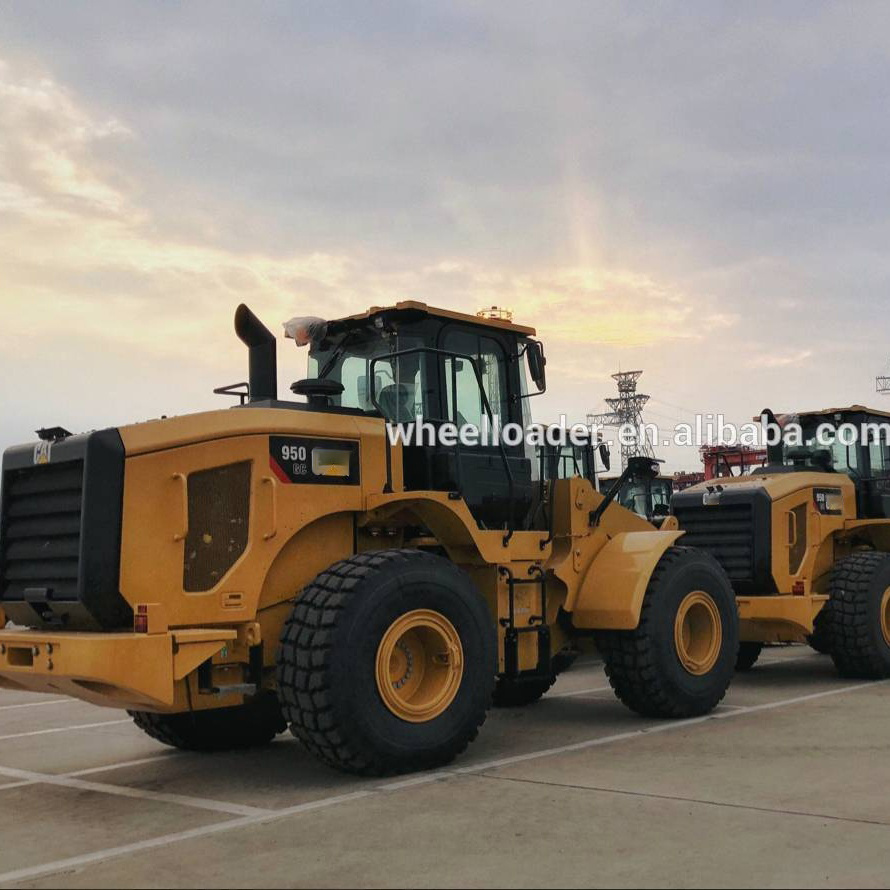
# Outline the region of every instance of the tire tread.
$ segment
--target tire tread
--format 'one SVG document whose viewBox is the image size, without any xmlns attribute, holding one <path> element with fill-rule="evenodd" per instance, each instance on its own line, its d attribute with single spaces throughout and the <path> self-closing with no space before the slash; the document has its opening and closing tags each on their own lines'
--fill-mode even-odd
<svg viewBox="0 0 890 890">
<path fill-rule="evenodd" d="M 875 644 L 873 621 L 871 583 L 878 570 L 890 557 L 886 552 L 863 551 L 838 560 L 831 571 L 829 599 L 820 615 L 824 615 L 824 628 L 830 641 L 831 656 L 839 673 L 845 677 L 871 679 L 886 678 L 890 673 L 890 663 Z"/>
<path fill-rule="evenodd" d="M 292 733 L 311 754 L 336 769 L 363 776 L 382 776 L 425 769 L 442 764 L 441 757 L 432 762 L 422 756 L 406 757 L 395 760 L 357 747 L 348 726 L 339 725 L 335 712 L 330 684 L 326 675 L 331 667 L 334 636 L 338 622 L 353 598 L 359 594 L 363 582 L 396 563 L 434 558 L 455 572 L 461 571 L 445 559 L 414 549 L 393 549 L 360 553 L 333 564 L 304 588 L 281 632 L 276 679 L 282 710 Z M 445 762 L 460 755 L 476 737 L 487 713 L 486 706 L 476 713 L 471 727 L 449 750 Z"/>
<path fill-rule="evenodd" d="M 644 598 L 638 627 L 631 631 L 610 631 L 597 633 L 597 644 L 603 656 L 606 674 L 616 695 L 628 708 L 645 717 L 676 719 L 691 717 L 713 710 L 725 696 L 726 689 L 712 702 L 693 712 L 679 702 L 671 693 L 658 667 L 654 639 L 656 635 L 652 613 L 658 590 L 665 576 L 673 566 L 693 552 L 694 548 L 674 545 L 667 549 L 651 575 Z M 715 560 L 715 567 L 723 572 Z"/>
</svg>

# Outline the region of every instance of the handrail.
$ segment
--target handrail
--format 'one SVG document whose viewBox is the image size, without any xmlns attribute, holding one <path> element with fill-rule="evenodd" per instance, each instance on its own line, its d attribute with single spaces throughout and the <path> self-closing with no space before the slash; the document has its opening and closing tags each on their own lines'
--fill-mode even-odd
<svg viewBox="0 0 890 890">
<path fill-rule="evenodd" d="M 377 362 L 417 354 L 432 354 L 443 358 L 460 359 L 469 362 L 474 372 L 480 395 L 493 432 L 494 430 L 494 415 L 484 387 L 476 359 L 472 356 L 431 347 L 413 347 L 376 356 L 371 361 L 369 367 L 369 398 L 375 409 L 386 418 L 386 414 L 381 407 L 377 398 L 375 368 Z M 497 446 L 508 478 L 508 495 L 509 515 L 507 532 L 503 540 L 503 545 L 507 546 L 515 530 L 514 525 L 515 485 L 506 450 L 499 436 Z M 454 407 L 457 412 L 457 389 L 454 385 Z M 458 445 L 458 474 L 461 474 Z"/>
</svg>

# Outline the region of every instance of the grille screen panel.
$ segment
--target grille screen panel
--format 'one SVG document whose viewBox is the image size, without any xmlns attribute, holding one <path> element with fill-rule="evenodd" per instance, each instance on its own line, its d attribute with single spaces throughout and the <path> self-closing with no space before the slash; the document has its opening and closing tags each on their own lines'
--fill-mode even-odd
<svg viewBox="0 0 890 890">
<path fill-rule="evenodd" d="M 202 592 L 214 588 L 243 554 L 247 546 L 249 527 L 251 462 L 247 461 L 192 473 L 188 478 L 188 533 L 185 543 L 183 589 L 188 592 Z"/>
<path fill-rule="evenodd" d="M 5 514 L 3 518 L 1 599 L 9 601 L 22 601 L 28 588 L 46 589 L 54 600 L 76 600 L 78 591 L 84 463 L 80 460 L 8 471 L 4 477 L 5 499 Z"/>
<path fill-rule="evenodd" d="M 697 547 L 712 554 L 722 566 L 732 581 L 745 581 L 754 579 L 753 516 L 751 505 L 744 503 L 718 506 L 685 506 L 674 508 L 680 526 L 686 533 L 679 543 L 684 546 Z"/>
</svg>

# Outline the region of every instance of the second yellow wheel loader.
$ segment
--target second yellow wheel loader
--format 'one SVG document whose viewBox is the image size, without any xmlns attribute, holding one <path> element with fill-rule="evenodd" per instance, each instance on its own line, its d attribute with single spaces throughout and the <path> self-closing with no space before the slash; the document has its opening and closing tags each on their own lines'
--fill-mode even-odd
<svg viewBox="0 0 890 890">
<path fill-rule="evenodd" d="M 738 596 L 741 634 L 738 669 L 751 670 L 767 642 L 807 642 L 819 651 L 828 652 L 843 676 L 876 679 L 890 677 L 890 414 L 857 406 L 781 416 L 786 430 L 793 423 L 799 434 L 785 437 L 769 449 L 767 465 L 749 475 L 711 480 L 674 495 L 671 508 L 687 542 L 714 555 L 726 571 Z M 764 414 L 778 428 L 776 417 L 768 410 Z"/>
<path fill-rule="evenodd" d="M 702 715 L 716 706 L 728 688 L 738 648 L 738 616 L 730 582 L 714 555 L 685 545 L 677 528 L 656 528 L 596 491 L 589 478 L 542 472 L 532 445 L 454 433 L 512 423 L 528 426 L 530 394 L 545 389 L 545 353 L 533 330 L 501 319 L 482 319 L 408 302 L 336 320 L 303 322 L 289 332 L 309 347 L 310 376 L 291 387 L 301 401 L 277 398 L 276 339 L 244 305 L 236 313 L 236 332 L 249 348 L 249 383 L 221 388 L 242 401 L 230 409 L 144 422 L 78 436 L 59 428 L 41 429 L 38 442 L 8 449 L 3 458 L 0 515 L 0 626 L 0 687 L 60 694 L 130 711 L 139 727 L 166 744 L 200 750 L 263 744 L 288 726 L 305 747 L 330 765 L 360 774 L 386 774 L 437 766 L 452 760 L 476 735 L 494 696 L 502 705 L 529 702 L 542 695 L 579 648 L 598 645 L 617 696 L 641 715 L 676 718 Z M 409 441 L 388 436 L 387 422 L 418 429 L 423 419 L 438 435 Z M 622 479 L 652 476 L 658 464 L 633 459 Z"/>
</svg>

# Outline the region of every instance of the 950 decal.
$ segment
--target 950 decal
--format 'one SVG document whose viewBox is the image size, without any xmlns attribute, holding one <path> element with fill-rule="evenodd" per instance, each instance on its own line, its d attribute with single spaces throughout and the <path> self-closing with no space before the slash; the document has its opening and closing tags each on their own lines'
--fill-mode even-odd
<svg viewBox="0 0 890 890">
<path fill-rule="evenodd" d="M 269 452 L 270 468 L 278 480 L 284 484 L 325 484 L 358 485 L 360 481 L 359 450 L 357 441 L 296 437 L 271 436 L 269 442 Z"/>
</svg>

